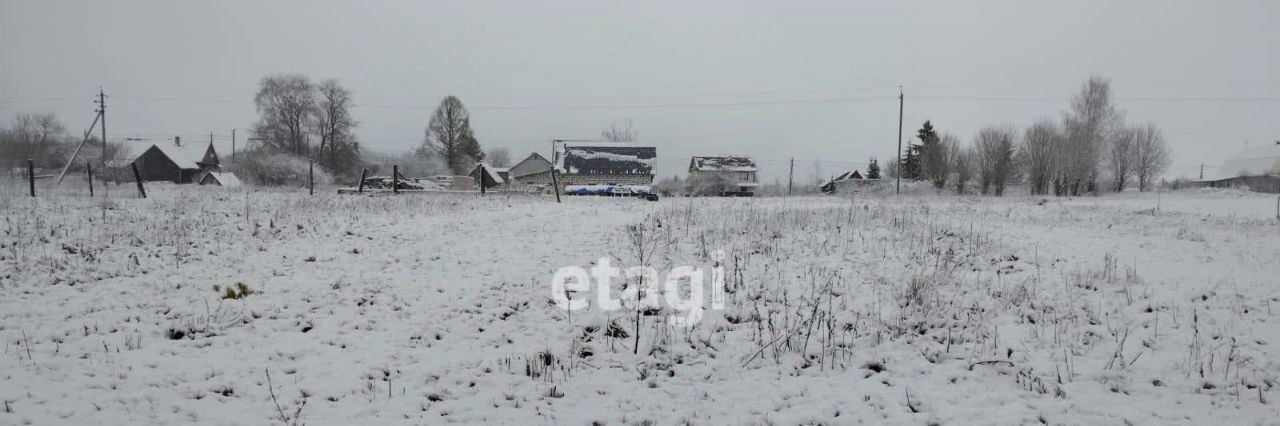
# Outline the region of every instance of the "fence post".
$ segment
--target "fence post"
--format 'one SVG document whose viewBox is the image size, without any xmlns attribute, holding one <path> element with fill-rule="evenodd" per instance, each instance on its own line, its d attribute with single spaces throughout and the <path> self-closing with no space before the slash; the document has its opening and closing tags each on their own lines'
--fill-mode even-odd
<svg viewBox="0 0 1280 426">
<path fill-rule="evenodd" d="M 137 188 L 141 196 L 144 200 L 146 197 L 146 193 L 143 185 L 143 181 L 141 180 L 139 172 L 137 168 L 136 163 L 130 163 L 135 180 Z"/>
<path fill-rule="evenodd" d="M 362 168 L 360 179 L 358 185 L 358 193 L 363 193 L 364 182 L 365 182 L 367 172 L 367 168 Z"/>
<path fill-rule="evenodd" d="M 552 180 L 553 186 L 553 190 L 555 194 L 557 204 L 561 202 L 559 185 L 556 176 L 556 168 L 553 163 L 550 173 Z"/>
<path fill-rule="evenodd" d="M 27 166 L 28 175 L 29 183 L 29 191 L 31 197 L 36 197 L 35 185 L 34 176 L 34 163 L 32 159 L 28 159 Z"/>
<path fill-rule="evenodd" d="M 91 163 L 86 163 L 88 183 L 89 190 L 89 194 L 91 198 L 94 196 L 92 168 Z"/>
<path fill-rule="evenodd" d="M 398 193 L 398 184 L 399 180 L 398 165 L 393 165 L 393 193 Z"/>
<path fill-rule="evenodd" d="M 308 179 L 309 195 L 314 196 L 314 161 L 309 162 L 309 163 L 309 177 Z"/>
</svg>

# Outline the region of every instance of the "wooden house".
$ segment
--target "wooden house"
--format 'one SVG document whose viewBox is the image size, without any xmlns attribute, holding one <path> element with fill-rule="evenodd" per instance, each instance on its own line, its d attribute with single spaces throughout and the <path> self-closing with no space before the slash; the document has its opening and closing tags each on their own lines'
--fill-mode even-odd
<svg viewBox="0 0 1280 426">
<path fill-rule="evenodd" d="M 822 193 L 835 194 L 842 186 L 845 186 L 844 182 L 853 181 L 860 181 L 864 179 L 862 175 L 856 170 L 851 171 L 847 171 L 824 182 L 819 186 Z"/>
<path fill-rule="evenodd" d="M 143 181 L 166 181 L 183 184 L 201 182 L 206 173 L 220 171 L 220 162 L 216 151 L 212 143 L 184 146 L 178 138 L 171 142 L 164 142 L 152 144 L 138 155 L 132 162 L 138 169 L 139 175 Z"/>
</svg>

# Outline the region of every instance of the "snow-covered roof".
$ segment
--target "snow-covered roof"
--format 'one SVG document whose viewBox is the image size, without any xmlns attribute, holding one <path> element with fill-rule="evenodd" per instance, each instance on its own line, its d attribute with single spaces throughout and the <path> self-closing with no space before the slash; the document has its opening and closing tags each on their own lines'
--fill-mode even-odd
<svg viewBox="0 0 1280 426">
<path fill-rule="evenodd" d="M 818 186 L 823 187 L 848 180 L 855 179 L 859 180 L 864 179 L 861 175 L 857 170 L 850 170 L 852 171 L 847 171 L 831 179 L 824 182 Z"/>
<path fill-rule="evenodd" d="M 158 143 L 153 145 L 180 167 L 186 169 L 195 169 L 199 168 L 198 161 L 204 156 L 198 157 L 194 156 L 184 147 L 180 147 L 170 144 Z"/>
<path fill-rule="evenodd" d="M 1220 180 L 1233 178 L 1241 176 L 1280 175 L 1280 142 L 1266 145 L 1247 147 L 1238 151 L 1220 167 L 1216 174 L 1210 180 Z"/>
<path fill-rule="evenodd" d="M 757 166 L 751 158 L 738 156 L 720 156 L 714 157 L 708 156 L 702 157 L 696 156 L 691 159 L 690 170 L 707 171 L 742 171 L 747 172 L 758 171 Z"/>
<path fill-rule="evenodd" d="M 651 174 L 656 160 L 656 148 L 630 145 L 617 145 L 565 146 L 561 145 L 558 149 L 556 168 L 566 173 L 575 174 L 606 174 L 617 175 L 638 174 L 642 175 Z"/>
<path fill-rule="evenodd" d="M 550 169 L 550 162 L 538 153 L 531 153 L 528 157 L 512 166 L 509 171 L 511 177 L 516 178 L 533 174 L 545 172 Z"/>
<path fill-rule="evenodd" d="M 483 163 L 479 163 L 472 172 L 471 175 L 475 176 L 477 172 L 483 168 L 486 174 L 497 184 L 502 184 L 506 181 L 501 177 L 500 173 L 504 173 L 510 170 L 507 168 L 496 168 Z"/>
<path fill-rule="evenodd" d="M 240 187 L 242 184 L 238 177 L 232 173 L 228 172 L 211 172 L 207 174 L 215 179 L 216 179 L 219 184 L 224 187 Z"/>
<path fill-rule="evenodd" d="M 126 143 L 130 146 L 134 158 L 140 156 L 153 147 L 157 149 L 181 168 L 188 169 L 196 169 L 200 168 L 198 163 L 203 161 L 209 146 L 209 142 L 189 142 L 178 146 L 171 140 L 156 141 L 143 139 L 127 139 Z"/>
</svg>

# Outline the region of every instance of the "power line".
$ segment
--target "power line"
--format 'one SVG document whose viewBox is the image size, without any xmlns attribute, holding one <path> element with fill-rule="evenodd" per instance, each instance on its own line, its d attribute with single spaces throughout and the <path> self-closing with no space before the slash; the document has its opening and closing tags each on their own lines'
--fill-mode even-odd
<svg viewBox="0 0 1280 426">
<path fill-rule="evenodd" d="M 806 97 L 775 99 L 692 102 L 614 103 L 560 104 L 482 104 L 470 106 L 472 110 L 593 110 L 691 108 L 724 108 L 793 105 L 874 102 L 896 100 L 894 95 L 841 95 L 825 97 Z M 1162 95 L 1158 96 L 1143 96 L 1115 97 L 1117 102 L 1280 102 L 1280 96 L 1218 96 Z M 926 95 L 912 95 L 912 101 L 1027 102 L 1063 102 L 1071 100 L 1070 96 L 1004 96 L 982 95 Z M 251 100 L 239 99 L 169 96 L 126 95 L 113 95 L 116 100 L 253 105 Z M 391 104 L 374 102 L 355 104 L 359 108 L 421 110 L 434 108 L 433 104 Z M 0 98 L 0 104 L 14 104 L 26 102 L 59 101 L 69 99 L 64 97 L 21 98 L 20 97 Z"/>
</svg>

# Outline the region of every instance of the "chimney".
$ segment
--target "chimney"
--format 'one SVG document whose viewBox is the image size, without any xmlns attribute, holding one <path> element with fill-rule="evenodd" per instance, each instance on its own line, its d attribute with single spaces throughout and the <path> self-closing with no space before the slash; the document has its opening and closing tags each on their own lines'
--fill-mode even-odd
<svg viewBox="0 0 1280 426">
<path fill-rule="evenodd" d="M 174 138 L 174 142 L 175 146 L 181 147 L 181 143 L 180 136 L 175 136 Z"/>
</svg>

